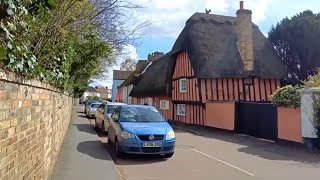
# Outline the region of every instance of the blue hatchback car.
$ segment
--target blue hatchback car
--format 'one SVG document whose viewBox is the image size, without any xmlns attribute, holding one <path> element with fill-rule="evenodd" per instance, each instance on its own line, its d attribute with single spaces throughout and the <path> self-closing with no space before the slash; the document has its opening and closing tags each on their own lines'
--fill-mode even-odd
<svg viewBox="0 0 320 180">
<path fill-rule="evenodd" d="M 124 154 L 147 154 L 162 155 L 166 158 L 172 157 L 174 153 L 175 145 L 176 138 L 173 129 L 169 124 L 166 119 L 155 107 L 143 105 L 124 105 L 116 108 L 112 114 L 109 127 L 108 131 L 108 142 L 114 144 L 117 157 L 120 157 Z"/>
</svg>

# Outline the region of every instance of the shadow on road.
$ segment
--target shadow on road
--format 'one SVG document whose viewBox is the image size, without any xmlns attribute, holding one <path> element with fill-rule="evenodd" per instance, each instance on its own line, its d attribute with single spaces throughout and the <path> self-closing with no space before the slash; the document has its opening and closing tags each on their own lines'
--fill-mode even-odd
<svg viewBox="0 0 320 180">
<path fill-rule="evenodd" d="M 131 155 L 127 155 L 120 159 L 116 157 L 115 150 L 114 146 L 110 144 L 107 143 L 107 134 L 103 133 L 100 129 L 95 130 L 92 124 L 94 123 L 92 120 L 88 119 L 89 123 L 87 124 L 74 124 L 72 125 L 77 126 L 78 131 L 86 132 L 92 134 L 97 134 L 99 137 L 100 141 L 88 141 L 82 142 L 78 144 L 77 149 L 80 152 L 88 155 L 94 158 L 104 160 L 108 157 L 108 152 L 112 160 L 113 160 L 116 165 L 136 165 L 147 164 L 158 163 L 167 160 L 160 156 L 153 156 Z"/>
<path fill-rule="evenodd" d="M 103 160 L 111 160 L 113 159 L 109 156 L 108 156 L 106 152 L 103 144 L 98 140 L 96 141 L 85 141 L 78 144 L 77 149 L 80 152 L 84 154 L 86 154 L 93 158 Z"/>
<path fill-rule="evenodd" d="M 92 134 L 96 134 L 96 131 L 92 125 L 88 124 L 72 124 L 77 127 L 78 131 L 84 132 Z"/>
<path fill-rule="evenodd" d="M 162 162 L 167 160 L 166 159 L 160 156 L 148 155 L 125 155 L 125 156 L 121 158 L 117 158 L 115 153 L 115 149 L 112 145 L 108 144 L 105 144 L 105 147 L 109 153 L 113 160 L 116 165 L 135 165 L 150 164 Z"/>
<path fill-rule="evenodd" d="M 190 125 L 184 125 L 173 123 L 177 133 L 183 133 L 181 129 L 189 132 L 197 136 L 200 136 L 205 138 L 216 139 L 245 146 L 237 150 L 240 152 L 260 157 L 264 159 L 271 160 L 289 161 L 293 161 L 305 163 L 316 167 L 320 167 L 320 158 L 319 154 L 304 147 L 300 145 L 276 143 L 259 139 L 249 136 L 243 135 L 239 135 L 232 132 L 228 132 L 226 131 L 213 128 L 196 126 Z"/>
<path fill-rule="evenodd" d="M 78 114 L 78 117 L 83 118 L 87 118 L 85 114 Z"/>
</svg>

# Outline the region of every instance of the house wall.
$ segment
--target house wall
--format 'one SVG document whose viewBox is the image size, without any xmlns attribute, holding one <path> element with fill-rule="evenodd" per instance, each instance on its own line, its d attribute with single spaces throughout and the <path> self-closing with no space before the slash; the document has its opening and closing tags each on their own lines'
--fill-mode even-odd
<svg viewBox="0 0 320 180">
<path fill-rule="evenodd" d="M 162 96 L 158 96 L 160 97 L 143 97 L 139 98 L 135 97 L 132 97 L 132 104 L 141 104 L 148 103 L 148 105 L 156 107 L 166 118 L 172 120 L 173 118 L 173 104 L 170 97 Z M 169 101 L 169 109 L 162 109 L 160 105 L 160 101 L 163 100 Z"/>
<path fill-rule="evenodd" d="M 173 118 L 173 113 L 172 108 L 173 110 L 173 104 L 170 97 L 162 96 L 161 97 L 157 97 L 153 98 L 153 106 L 157 108 L 166 118 L 172 120 Z M 161 109 L 160 105 L 160 101 L 163 100 L 169 101 L 169 109 Z"/>
<path fill-rule="evenodd" d="M 128 98 L 127 100 L 128 96 L 128 90 L 127 86 L 125 86 L 118 89 L 119 93 L 120 92 L 119 89 L 121 89 L 122 97 L 122 101 L 123 103 L 127 103 Z"/>
<path fill-rule="evenodd" d="M 127 89 L 128 89 L 127 98 L 127 102 L 128 104 L 132 104 L 132 97 L 130 96 L 129 95 L 133 88 L 133 87 L 132 83 L 131 85 L 129 85 Z"/>
<path fill-rule="evenodd" d="M 112 89 L 112 101 L 115 101 L 118 93 L 118 86 L 120 86 L 124 80 L 113 80 Z"/>
<path fill-rule="evenodd" d="M 205 126 L 212 127 L 229 130 L 234 130 L 235 126 L 235 103 L 233 102 L 217 102 L 213 103 L 206 103 L 206 113 Z"/>
<path fill-rule="evenodd" d="M 201 86 L 202 94 L 201 92 L 203 102 L 220 101 L 231 101 L 235 100 L 246 101 L 250 101 L 261 102 L 270 101 L 270 97 L 276 90 L 280 85 L 280 81 L 273 79 L 247 78 L 220 78 L 216 79 L 201 79 Z"/>
<path fill-rule="evenodd" d="M 200 101 L 199 92 L 199 87 L 197 79 L 194 76 L 194 71 L 192 67 L 191 63 L 186 52 L 181 52 L 177 57 L 176 64 L 172 79 L 172 88 L 173 86 L 172 95 L 172 101 Z M 187 78 L 187 92 L 180 92 L 179 84 L 179 80 L 183 78 Z"/>
<path fill-rule="evenodd" d="M 83 96 L 82 97 L 83 99 L 87 99 L 88 96 L 95 96 L 100 97 L 100 93 L 94 92 L 84 92 Z"/>
<path fill-rule="evenodd" d="M 118 91 L 115 101 L 118 102 L 123 102 L 123 91 L 122 93 L 123 89 L 124 88 L 119 88 Z"/>
<path fill-rule="evenodd" d="M 186 104 L 186 111 L 185 109 L 186 114 L 187 115 L 183 116 L 177 114 L 177 104 L 173 104 L 173 120 L 189 124 L 201 125 L 205 125 L 205 120 L 206 118 L 204 106 L 200 105 Z"/>
</svg>

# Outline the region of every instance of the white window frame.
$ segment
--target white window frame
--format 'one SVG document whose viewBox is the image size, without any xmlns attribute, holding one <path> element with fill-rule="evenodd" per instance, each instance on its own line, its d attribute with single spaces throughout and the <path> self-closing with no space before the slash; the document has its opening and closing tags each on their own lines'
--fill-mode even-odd
<svg viewBox="0 0 320 180">
<path fill-rule="evenodd" d="M 179 89 L 180 93 L 184 93 L 187 92 L 187 79 L 185 78 L 181 78 L 183 79 L 179 79 Z"/>
<path fill-rule="evenodd" d="M 186 116 L 186 105 L 184 104 L 177 104 L 177 115 L 182 116 Z M 180 110 L 181 108 L 185 109 L 183 110 L 184 112 L 183 114 Z"/>
<path fill-rule="evenodd" d="M 160 109 L 167 110 L 169 110 L 169 101 L 165 100 L 160 100 Z"/>
</svg>

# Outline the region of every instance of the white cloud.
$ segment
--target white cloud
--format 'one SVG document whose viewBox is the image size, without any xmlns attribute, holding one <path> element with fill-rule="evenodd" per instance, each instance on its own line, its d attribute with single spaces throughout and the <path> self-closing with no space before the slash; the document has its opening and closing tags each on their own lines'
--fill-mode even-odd
<svg viewBox="0 0 320 180">
<path fill-rule="evenodd" d="M 215 14 L 236 16 L 236 12 L 239 8 L 239 0 L 174 0 L 131 0 L 135 3 L 144 4 L 145 8 L 140 9 L 136 12 L 141 20 L 151 20 L 152 23 L 144 32 L 146 36 L 155 37 L 171 37 L 176 38 L 184 27 L 185 23 L 194 13 L 199 12 L 205 12 L 205 9 L 211 9 L 211 14 Z M 273 0 L 245 0 L 244 4 L 245 8 L 253 11 L 253 22 L 257 23 L 257 24 L 266 19 L 266 15 L 267 9 Z"/>
<path fill-rule="evenodd" d="M 137 13 L 141 19 L 146 20 L 146 19 L 151 20 L 152 23 L 148 29 L 144 32 L 147 36 L 154 37 L 172 37 L 176 38 L 183 28 L 185 23 L 189 17 L 193 14 L 197 12 L 205 12 L 205 8 L 211 9 L 212 13 L 221 14 L 227 13 L 229 7 L 228 0 L 200 0 L 196 1 L 192 0 L 139 0 L 140 1 L 133 1 L 137 3 L 145 4 L 146 7 L 138 10 Z"/>
</svg>

